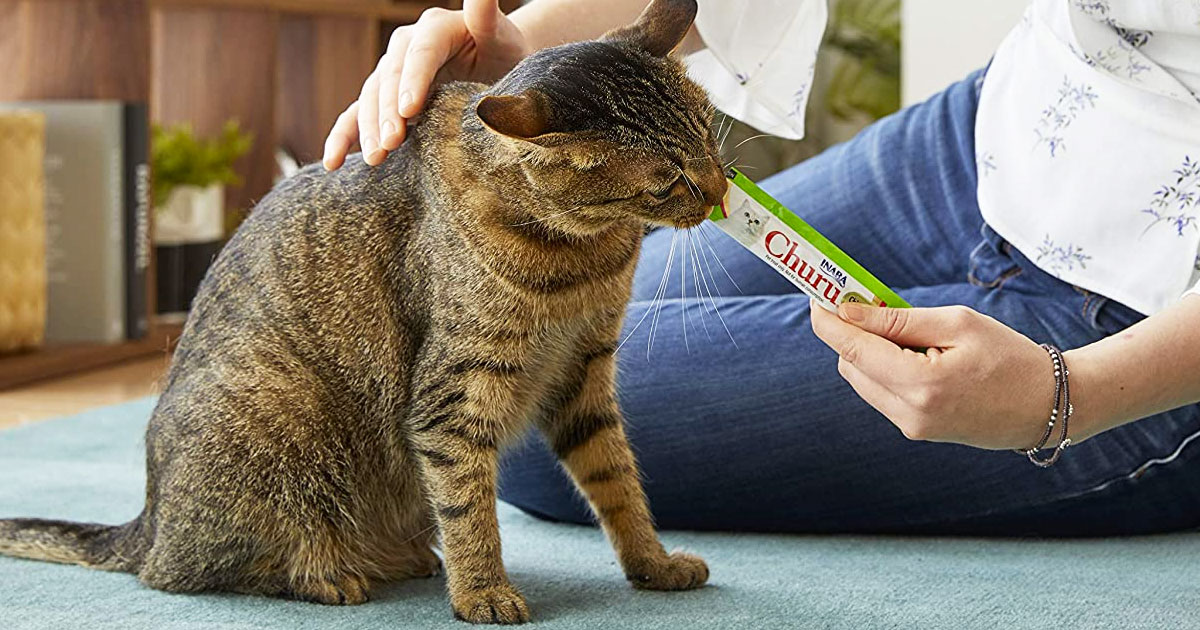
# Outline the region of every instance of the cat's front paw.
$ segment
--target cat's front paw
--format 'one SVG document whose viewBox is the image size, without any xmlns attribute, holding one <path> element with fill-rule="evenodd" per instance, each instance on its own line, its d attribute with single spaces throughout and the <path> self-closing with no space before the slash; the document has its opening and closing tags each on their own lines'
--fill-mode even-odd
<svg viewBox="0 0 1200 630">
<path fill-rule="evenodd" d="M 500 584 L 451 596 L 451 602 L 456 619 L 479 624 L 516 624 L 528 622 L 530 618 L 529 609 L 522 595 L 510 584 Z"/>
<path fill-rule="evenodd" d="M 709 575 L 708 567 L 702 559 L 693 555 L 676 551 L 663 558 L 648 561 L 626 572 L 627 578 L 635 588 L 650 590 L 688 590 L 701 587 L 707 582 Z"/>
</svg>

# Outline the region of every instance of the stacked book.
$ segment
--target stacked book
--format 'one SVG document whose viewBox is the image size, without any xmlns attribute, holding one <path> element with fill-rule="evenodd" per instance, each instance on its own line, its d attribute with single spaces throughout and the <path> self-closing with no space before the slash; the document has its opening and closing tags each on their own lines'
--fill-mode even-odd
<svg viewBox="0 0 1200 630">
<path fill-rule="evenodd" d="M 146 104 L 110 101 L 49 101 L 0 103 L 0 109 L 36 110 L 45 114 L 45 187 L 47 298 L 46 341 L 111 343 L 144 337 L 148 331 L 148 267 L 151 259 L 149 227 L 149 126 Z"/>
</svg>

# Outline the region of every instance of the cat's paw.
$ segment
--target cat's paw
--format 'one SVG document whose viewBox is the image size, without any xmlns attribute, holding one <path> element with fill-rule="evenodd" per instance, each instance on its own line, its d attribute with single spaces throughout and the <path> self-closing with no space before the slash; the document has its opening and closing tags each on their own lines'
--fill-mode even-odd
<svg viewBox="0 0 1200 630">
<path fill-rule="evenodd" d="M 440 575 L 443 571 L 443 565 L 441 560 L 437 554 L 432 551 L 428 546 L 418 546 L 415 550 L 415 558 L 409 563 L 408 572 L 404 577 L 427 578 L 434 577 Z"/>
<path fill-rule="evenodd" d="M 364 603 L 368 600 L 369 582 L 363 577 L 351 575 L 336 575 L 323 579 L 312 579 L 301 582 L 293 587 L 292 595 L 297 599 L 328 605 L 355 605 Z"/>
<path fill-rule="evenodd" d="M 441 560 L 435 555 L 431 554 L 431 558 L 426 558 L 417 566 L 414 577 L 421 578 L 431 578 L 440 575 L 443 571 L 443 565 Z"/>
<path fill-rule="evenodd" d="M 528 622 L 530 618 L 530 612 L 522 595 L 510 584 L 500 584 L 451 596 L 451 602 L 456 619 L 479 624 L 516 624 Z"/>
<path fill-rule="evenodd" d="M 706 564 L 700 557 L 677 551 L 663 558 L 650 561 L 627 572 L 627 578 L 635 588 L 650 590 L 688 590 L 702 587 L 707 581 L 710 573 Z"/>
</svg>

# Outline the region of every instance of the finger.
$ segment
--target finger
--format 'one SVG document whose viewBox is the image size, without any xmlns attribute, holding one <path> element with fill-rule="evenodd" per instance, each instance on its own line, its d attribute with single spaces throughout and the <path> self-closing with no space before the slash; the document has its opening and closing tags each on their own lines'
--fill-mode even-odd
<svg viewBox="0 0 1200 630">
<path fill-rule="evenodd" d="M 504 16 L 500 9 L 498 0 L 465 0 L 463 6 L 463 16 L 466 27 L 474 40 L 478 43 L 491 39 L 497 32 L 500 21 Z"/>
<path fill-rule="evenodd" d="M 860 328 L 890 340 L 902 346 L 917 347 L 933 346 L 948 347 L 972 321 L 978 314 L 965 306 L 954 306 L 930 308 L 880 308 L 857 303 L 843 303 L 839 308 L 839 316 Z"/>
<path fill-rule="evenodd" d="M 357 136 L 358 126 L 357 115 L 359 107 L 356 101 L 340 114 L 336 120 L 325 142 L 323 158 L 323 164 L 326 169 L 331 171 L 341 167 L 350 148 L 354 143 Z"/>
<path fill-rule="evenodd" d="M 882 383 L 900 383 L 913 381 L 916 374 L 915 353 L 906 352 L 893 342 L 844 321 L 836 315 L 813 303 L 810 316 L 813 332 L 843 359 L 849 363 L 853 364 L 872 378 Z"/>
<path fill-rule="evenodd" d="M 401 142 L 400 132 L 401 126 L 401 118 L 399 114 L 398 97 L 399 77 L 402 67 L 394 55 L 385 55 L 385 60 L 381 60 L 379 70 L 379 78 L 378 107 L 380 134 L 380 145 L 384 150 L 392 151 L 398 148 Z"/>
<path fill-rule="evenodd" d="M 452 50 L 456 49 L 467 34 L 462 21 L 450 12 L 440 9 L 429 9 L 423 13 L 415 29 L 403 59 L 401 76 L 399 84 L 399 115 L 404 118 L 412 118 L 420 111 L 428 95 L 430 87 L 439 69 L 445 64 Z"/>
<path fill-rule="evenodd" d="M 381 163 L 386 156 L 386 152 L 380 146 L 379 138 L 378 93 L 378 75 L 376 70 L 366 81 L 360 94 L 358 115 L 359 137 L 363 160 L 368 164 L 373 166 Z"/>
<path fill-rule="evenodd" d="M 379 98 L 380 144 L 384 150 L 395 151 L 403 141 L 405 128 L 404 122 L 399 112 L 399 85 L 404 55 L 410 40 L 409 30 L 402 27 L 394 31 L 389 43 L 389 50 L 379 62 Z"/>
<path fill-rule="evenodd" d="M 849 362 L 839 359 L 838 370 L 841 376 L 864 401 L 882 414 L 908 436 L 906 419 L 911 415 L 907 404 L 891 390 L 875 381 Z"/>
</svg>

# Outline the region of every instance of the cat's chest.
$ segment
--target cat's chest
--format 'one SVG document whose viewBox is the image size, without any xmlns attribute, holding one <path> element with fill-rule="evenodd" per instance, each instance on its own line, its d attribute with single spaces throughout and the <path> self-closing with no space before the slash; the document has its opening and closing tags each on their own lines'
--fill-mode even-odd
<svg viewBox="0 0 1200 630">
<path fill-rule="evenodd" d="M 541 238 L 492 226 L 471 230 L 461 229 L 445 233 L 457 247 L 440 247 L 440 278 L 449 290 L 484 301 L 478 306 L 501 316 L 515 316 L 548 326 L 561 326 L 572 321 L 586 320 L 595 314 L 621 308 L 628 302 L 641 238 L 640 225 L 620 225 L 593 239 Z"/>
</svg>

